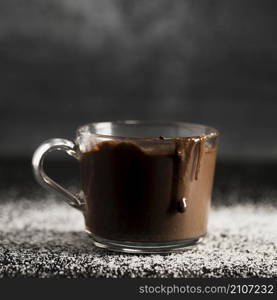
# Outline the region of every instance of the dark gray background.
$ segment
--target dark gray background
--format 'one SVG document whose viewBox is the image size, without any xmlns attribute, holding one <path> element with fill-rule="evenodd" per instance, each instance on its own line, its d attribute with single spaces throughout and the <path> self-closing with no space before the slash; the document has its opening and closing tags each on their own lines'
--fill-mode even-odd
<svg viewBox="0 0 277 300">
<path fill-rule="evenodd" d="M 84 123 L 100 120 L 135 119 L 176 120 L 203 123 L 216 127 L 222 132 L 220 156 L 224 159 L 277 159 L 276 115 L 277 111 L 277 100 L 276 73 L 277 51 L 276 1 L 248 1 L 142 0 L 138 1 L 122 0 L 115 1 L 109 0 L 0 0 L 0 111 L 1 139 L 0 156 L 29 156 L 40 142 L 51 137 L 73 137 L 75 128 Z"/>
</svg>

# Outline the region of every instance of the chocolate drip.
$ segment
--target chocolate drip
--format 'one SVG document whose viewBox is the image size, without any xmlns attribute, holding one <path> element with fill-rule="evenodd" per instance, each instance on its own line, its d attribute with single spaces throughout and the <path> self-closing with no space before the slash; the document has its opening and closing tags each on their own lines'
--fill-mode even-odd
<svg viewBox="0 0 277 300">
<path fill-rule="evenodd" d="M 204 151 L 204 144 L 205 142 L 204 137 L 200 137 L 196 139 L 192 139 L 194 140 L 193 153 L 193 159 L 191 171 L 191 180 L 197 180 L 199 175 L 201 159 Z"/>
<path fill-rule="evenodd" d="M 173 183 L 173 192 L 172 196 L 173 206 L 180 212 L 185 212 L 186 208 L 186 201 L 188 198 L 190 185 L 192 180 L 197 180 L 200 169 L 200 164 L 204 149 L 204 137 L 198 137 L 196 138 L 180 138 L 176 139 L 175 143 L 176 147 L 175 154 L 174 170 Z"/>
</svg>

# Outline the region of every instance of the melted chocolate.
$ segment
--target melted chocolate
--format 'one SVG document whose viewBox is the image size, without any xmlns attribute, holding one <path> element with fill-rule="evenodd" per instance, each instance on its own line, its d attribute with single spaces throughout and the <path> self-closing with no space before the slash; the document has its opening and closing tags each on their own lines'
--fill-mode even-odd
<svg viewBox="0 0 277 300">
<path fill-rule="evenodd" d="M 85 217 L 87 228 L 93 235 L 112 240 L 139 241 L 155 242 L 160 241 L 171 241 L 202 236 L 206 233 L 207 217 L 211 194 L 216 153 L 216 149 L 205 146 L 204 136 L 194 138 L 181 138 L 169 139 L 175 143 L 170 151 L 162 147 L 156 146 L 150 151 L 132 142 L 114 141 L 101 142 L 87 152 L 81 154 L 81 173 L 86 203 Z M 168 142 L 167 138 L 160 136 L 158 140 Z"/>
<path fill-rule="evenodd" d="M 173 192 L 172 196 L 173 204 L 173 209 L 177 208 L 179 212 L 184 212 L 186 208 L 186 199 L 189 193 L 190 184 L 192 180 L 197 180 L 200 169 L 200 162 L 203 154 L 204 148 L 204 137 L 200 137 L 196 138 L 180 138 L 175 140 L 175 163 L 175 168 L 173 180 Z"/>
</svg>

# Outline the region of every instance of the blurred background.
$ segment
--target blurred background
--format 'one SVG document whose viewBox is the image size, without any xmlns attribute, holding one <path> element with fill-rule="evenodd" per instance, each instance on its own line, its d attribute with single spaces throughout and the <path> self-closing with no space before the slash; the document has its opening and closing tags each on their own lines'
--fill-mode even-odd
<svg viewBox="0 0 277 300">
<path fill-rule="evenodd" d="M 276 180 L 272 176 L 277 166 L 277 100 L 276 70 L 277 56 L 277 1 L 177 0 L 77 0 L 0 0 L 0 123 L 1 127 L 0 168 L 0 188 L 5 191 L 13 185 L 20 186 L 28 193 L 31 187 L 37 187 L 31 173 L 30 162 L 33 151 L 43 140 L 53 137 L 74 138 L 75 127 L 90 122 L 123 119 L 173 120 L 203 123 L 217 128 L 222 133 L 216 179 L 215 198 L 221 198 L 229 192 L 237 192 L 231 199 L 244 199 L 250 195 L 259 200 L 266 190 L 266 198 L 274 198 L 277 194 Z M 59 164 L 52 165 L 56 175 L 63 170 L 71 167 L 65 157 Z M 73 173 L 63 171 L 70 178 Z"/>
</svg>

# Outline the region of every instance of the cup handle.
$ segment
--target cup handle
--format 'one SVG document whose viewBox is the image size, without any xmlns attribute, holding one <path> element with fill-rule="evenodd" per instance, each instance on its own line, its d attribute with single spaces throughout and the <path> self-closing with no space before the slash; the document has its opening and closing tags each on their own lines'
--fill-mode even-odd
<svg viewBox="0 0 277 300">
<path fill-rule="evenodd" d="M 33 155 L 32 162 L 33 169 L 34 175 L 36 179 L 42 186 L 55 191 L 55 192 L 64 196 L 67 203 L 73 207 L 79 210 L 84 211 L 84 201 L 81 193 L 75 195 L 64 188 L 45 174 L 44 167 L 44 158 L 49 152 L 57 150 L 60 151 L 60 150 L 64 151 L 71 156 L 79 160 L 79 155 L 77 151 L 77 146 L 71 141 L 64 139 L 57 138 L 53 139 L 50 139 L 42 143 L 36 150 Z"/>
</svg>

